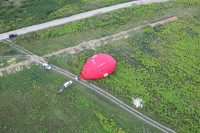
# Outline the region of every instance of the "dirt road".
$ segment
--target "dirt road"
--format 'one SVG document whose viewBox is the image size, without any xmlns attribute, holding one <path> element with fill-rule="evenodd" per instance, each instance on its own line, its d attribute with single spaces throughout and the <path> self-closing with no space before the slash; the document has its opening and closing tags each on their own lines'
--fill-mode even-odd
<svg viewBox="0 0 200 133">
<path fill-rule="evenodd" d="M 170 21 L 177 21 L 178 19 L 178 17 L 174 16 L 172 17 L 158 21 L 153 23 L 142 25 L 132 29 L 126 31 L 122 31 L 116 34 L 110 35 L 111 36 L 106 36 L 101 38 L 83 42 L 73 47 L 69 47 L 52 53 L 44 55 L 43 57 L 46 58 L 44 57 L 49 57 L 55 55 L 61 54 L 62 53 L 67 52 L 71 54 L 74 54 L 76 50 L 77 50 L 81 51 L 85 49 L 82 48 L 83 46 L 87 48 L 92 48 L 99 45 L 104 41 L 104 42 L 109 39 L 112 41 L 114 40 L 118 40 L 122 38 L 126 38 L 130 35 L 128 33 L 132 31 L 138 30 L 139 29 L 147 25 L 149 25 L 153 27 L 160 24 L 164 24 Z"/>
<path fill-rule="evenodd" d="M 119 32 L 119 33 L 108 36 L 93 40 L 91 40 L 87 42 L 83 42 L 78 45 L 77 45 L 73 47 L 66 48 L 52 53 L 44 55 L 44 56 L 39 58 L 44 59 L 46 58 L 44 57 L 49 57 L 51 56 L 60 54 L 66 52 L 71 53 L 69 54 L 74 54 L 76 49 L 80 51 L 85 50 L 81 47 L 84 46 L 87 48 L 91 48 L 99 45 L 100 43 L 101 45 L 101 41 L 105 41 L 107 39 L 116 40 L 120 39 L 124 37 L 128 37 L 128 32 L 134 31 L 139 29 L 145 26 L 145 25 L 149 25 L 153 27 L 159 24 L 163 24 L 168 22 L 170 21 L 174 21 L 178 20 L 178 17 L 174 16 L 172 17 L 158 21 L 153 23 L 142 25 L 132 29 L 125 31 Z M 4 68 L 0 68 L 0 77 L 3 76 L 2 72 L 5 71 L 12 69 L 14 69 L 18 71 L 21 66 L 30 64 L 30 63 L 34 62 L 33 57 L 32 58 L 32 59 L 15 64 L 13 64 L 9 66 Z M 28 54 L 23 52 L 25 51 L 29 53 L 26 49 L 21 50 L 20 47 L 14 44 L 11 45 L 16 49 L 17 49 L 23 53 L 24 54 L 26 55 Z M 5 42 L 10 43 L 12 43 L 8 41 L 10 40 L 4 40 Z M 25 56 L 27 57 L 29 56 Z"/>
<path fill-rule="evenodd" d="M 19 35 L 24 34 L 31 32 L 40 30 L 51 27 L 59 25 L 73 21 L 81 19 L 90 17 L 95 15 L 104 13 L 119 9 L 129 7 L 135 5 L 147 4 L 152 3 L 157 3 L 169 1 L 171 0 L 140 0 L 138 1 L 134 1 L 125 3 L 112 6 L 108 7 L 106 7 L 90 11 L 82 13 L 76 15 L 72 15 L 72 16 L 59 19 L 44 23 L 32 26 L 31 26 L 24 28 L 13 31 L 8 32 L 6 33 L 0 34 L 0 40 L 7 39 L 9 35 L 9 34 L 16 33 Z"/>
<path fill-rule="evenodd" d="M 90 83 L 86 83 L 88 82 L 84 80 L 80 80 L 76 82 L 78 82 L 83 85 L 87 87 L 105 98 L 112 102 L 126 111 L 130 113 L 130 114 L 135 116 L 147 123 L 165 133 L 169 133 L 169 132 L 173 133 L 177 133 L 175 131 L 159 123 L 144 115 L 135 109 L 126 104 L 112 95 L 100 88 Z M 17 45 L 11 41 L 9 40 L 4 41 L 9 44 L 11 46 L 15 48 L 31 58 L 33 60 L 41 65 L 44 63 L 46 63 L 46 61 L 40 57 L 37 57 L 39 56 L 33 54 L 29 51 Z M 58 67 L 54 65 L 51 65 L 53 70 L 61 74 L 70 78 L 74 81 L 74 78 L 76 75 L 64 69 Z"/>
</svg>

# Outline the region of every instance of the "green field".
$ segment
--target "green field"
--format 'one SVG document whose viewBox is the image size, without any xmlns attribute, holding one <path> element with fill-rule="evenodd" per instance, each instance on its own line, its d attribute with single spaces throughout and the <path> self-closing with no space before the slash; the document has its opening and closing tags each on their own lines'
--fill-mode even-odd
<svg viewBox="0 0 200 133">
<path fill-rule="evenodd" d="M 115 96 L 130 104 L 131 104 L 131 96 L 143 98 L 145 102 L 144 109 L 141 110 L 148 115 L 152 115 L 161 121 L 166 125 L 179 132 L 199 132 L 200 102 L 200 91 L 199 93 L 200 85 L 200 54 L 199 56 L 200 50 L 199 44 L 200 38 L 200 22 L 195 17 L 186 17 L 180 18 L 180 20 L 176 22 L 171 22 L 165 25 L 160 25 L 153 28 L 146 29 L 141 33 L 135 34 L 127 39 L 118 40 L 107 44 L 103 44 L 95 50 L 87 50 L 71 55 L 64 53 L 58 56 L 54 56 L 49 59 L 52 63 L 69 70 L 76 74 L 80 73 L 85 62 L 92 56 L 98 53 L 106 53 L 112 55 L 117 61 L 117 65 L 116 69 L 112 75 L 106 78 L 97 80 L 92 80 L 91 82 L 99 86 Z"/>
<path fill-rule="evenodd" d="M 128 8 L 118 10 L 108 13 L 102 14 L 98 16 L 95 16 L 77 21 L 69 23 L 59 26 L 50 28 L 36 32 L 34 32 L 20 36 L 16 38 L 18 44 L 38 55 L 42 56 L 42 55 L 57 51 L 61 49 L 77 45 L 82 42 L 98 38 L 116 33 L 145 24 L 153 22 L 172 16 L 182 16 L 187 15 L 198 14 L 199 10 L 199 6 L 196 5 L 187 7 L 183 4 L 181 4 L 174 2 L 169 2 L 167 3 L 152 4 L 137 6 L 135 6 Z M 37 48 L 40 47 L 40 49 Z"/>
<path fill-rule="evenodd" d="M 15 49 L 11 47 L 7 44 L 3 42 L 0 41 L 0 56 L 8 56 L 23 55 Z M 2 68 L 8 66 L 12 64 L 14 64 L 25 60 L 26 59 L 18 58 L 10 58 L 12 59 L 8 59 L 0 60 L 0 68 Z"/>
<path fill-rule="evenodd" d="M 77 74 L 79 74 L 85 62 L 93 55 L 101 52 L 110 54 L 117 59 L 117 67 L 112 76 L 100 80 L 90 81 L 105 89 L 112 94 L 126 102 L 131 104 L 131 96 L 138 96 L 145 100 L 145 106 L 143 110 L 145 114 L 155 116 L 166 125 L 179 132 L 199 132 L 199 116 L 200 106 L 198 101 L 200 100 L 199 86 L 200 76 L 200 65 L 199 55 L 200 51 L 199 42 L 200 25 L 199 8 L 192 5 L 185 9 L 185 16 L 180 17 L 178 22 L 171 22 L 165 25 L 160 25 L 153 28 L 146 29 L 141 33 L 135 34 L 131 37 L 127 39 L 113 42 L 99 47 L 95 50 L 86 50 L 83 52 L 77 52 L 75 55 L 63 54 L 49 58 L 52 63 L 69 70 Z M 181 11 L 177 12 L 173 14 L 176 15 Z"/>
<path fill-rule="evenodd" d="M 16 37 L 13 41 L 32 52 L 40 56 L 73 46 L 77 45 L 81 42 L 99 38 L 142 25 L 172 16 L 178 16 L 180 20 L 173 22 L 169 22 L 163 25 L 158 25 L 154 27 L 146 26 L 139 30 L 129 33 L 130 37 L 115 41 L 111 41 L 106 44 L 104 42 L 94 50 L 90 49 L 86 49 L 83 51 L 77 51 L 73 55 L 66 53 L 46 58 L 53 64 L 68 70 L 78 75 L 81 71 L 83 66 L 88 59 L 94 55 L 100 53 L 106 53 L 112 55 L 117 61 L 117 66 L 113 74 L 105 78 L 96 80 L 90 80 L 88 81 L 104 89 L 124 102 L 133 107 L 131 97 L 141 97 L 145 102 L 139 111 L 153 119 L 178 132 L 184 133 L 189 132 L 194 133 L 199 132 L 200 114 L 200 48 L 199 44 L 200 40 L 200 0 L 179 0 L 171 2 L 138 6 L 123 9 L 77 21 L 40 31 Z M 92 92 L 76 83 L 63 93 L 63 97 L 56 95 L 57 90 L 67 79 L 50 71 L 45 71 L 34 65 L 29 69 L 25 69 L 20 72 L 0 77 L 0 87 L 1 101 L 6 101 L 1 103 L 0 108 L 3 112 L 0 116 L 0 126 L 2 131 L 5 132 L 17 130 L 19 133 L 21 128 L 15 127 L 23 127 L 28 123 L 26 128 L 22 132 L 38 131 L 45 132 L 62 132 L 66 131 L 77 132 L 108 132 L 115 129 L 116 132 L 121 129 L 126 132 L 160 132 L 155 129 L 133 117 L 129 114 Z M 15 97 L 10 102 L 9 97 Z M 2 124 L 1 120 L 8 123 Z M 111 125 L 112 121 L 114 121 L 115 125 Z M 9 51 L 7 48 L 3 51 Z M 87 119 L 86 123 L 82 122 Z M 16 111 L 12 109 L 16 107 Z"/>
<path fill-rule="evenodd" d="M 73 86 L 67 87 L 61 95 L 57 93 L 58 89 L 69 79 L 58 74 L 52 71 L 48 71 L 41 68 L 41 66 L 31 64 L 31 68 L 29 70 L 24 66 L 23 70 L 14 74 L 9 74 L 4 73 L 4 77 L 0 77 L 0 101 L 1 99 L 0 108 L 0 133 L 17 132 L 43 132 L 41 133 L 50 132 L 116 132 L 120 133 L 127 132 L 159 132 L 158 130 L 152 127 L 148 124 L 135 117 L 91 90 L 75 82 L 74 82 Z"/>
<path fill-rule="evenodd" d="M 0 0 L 0 33 L 6 32 L 17 29 L 32 25 L 38 24 L 52 20 L 59 18 L 70 16 L 76 14 L 87 11 L 103 7 L 126 2 L 133 0 Z"/>
<path fill-rule="evenodd" d="M 13 48 L 11 47 L 7 44 L 1 41 L 0 42 L 0 56 L 5 56 L 18 55 L 21 53 L 19 52 Z"/>
</svg>

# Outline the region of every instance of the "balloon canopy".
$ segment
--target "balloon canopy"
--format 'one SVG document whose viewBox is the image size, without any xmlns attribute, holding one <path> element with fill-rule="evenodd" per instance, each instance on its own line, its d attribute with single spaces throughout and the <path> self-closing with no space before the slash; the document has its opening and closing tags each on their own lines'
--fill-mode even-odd
<svg viewBox="0 0 200 133">
<path fill-rule="evenodd" d="M 112 56 L 105 54 L 99 54 L 95 55 L 88 60 L 84 66 L 80 76 L 80 79 L 96 79 L 105 77 L 111 74 L 114 70 L 116 66 L 116 61 Z"/>
</svg>

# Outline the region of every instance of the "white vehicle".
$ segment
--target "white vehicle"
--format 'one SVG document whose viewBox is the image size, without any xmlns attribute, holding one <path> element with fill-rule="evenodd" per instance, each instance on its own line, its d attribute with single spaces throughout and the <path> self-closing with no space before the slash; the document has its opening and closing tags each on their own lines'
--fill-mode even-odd
<svg viewBox="0 0 200 133">
<path fill-rule="evenodd" d="M 73 84 L 73 82 L 71 80 L 69 81 L 64 84 L 63 83 L 63 87 L 61 87 L 58 91 L 59 94 L 63 92 L 65 88 L 66 88 Z"/>
<path fill-rule="evenodd" d="M 51 66 L 49 64 L 45 63 L 43 64 L 43 68 L 50 70 L 51 68 Z"/>
<path fill-rule="evenodd" d="M 67 82 L 63 85 L 65 89 L 66 88 L 70 86 L 71 85 L 72 85 L 73 82 L 71 80 Z"/>
</svg>

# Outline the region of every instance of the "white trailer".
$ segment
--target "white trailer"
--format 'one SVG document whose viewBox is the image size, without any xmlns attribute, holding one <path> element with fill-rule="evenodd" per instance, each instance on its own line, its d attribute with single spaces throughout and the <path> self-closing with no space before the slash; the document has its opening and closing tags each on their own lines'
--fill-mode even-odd
<svg viewBox="0 0 200 133">
<path fill-rule="evenodd" d="M 73 82 L 71 80 L 63 84 L 63 88 L 62 86 L 58 91 L 58 93 L 62 93 L 64 90 L 66 88 L 73 84 Z"/>
</svg>

